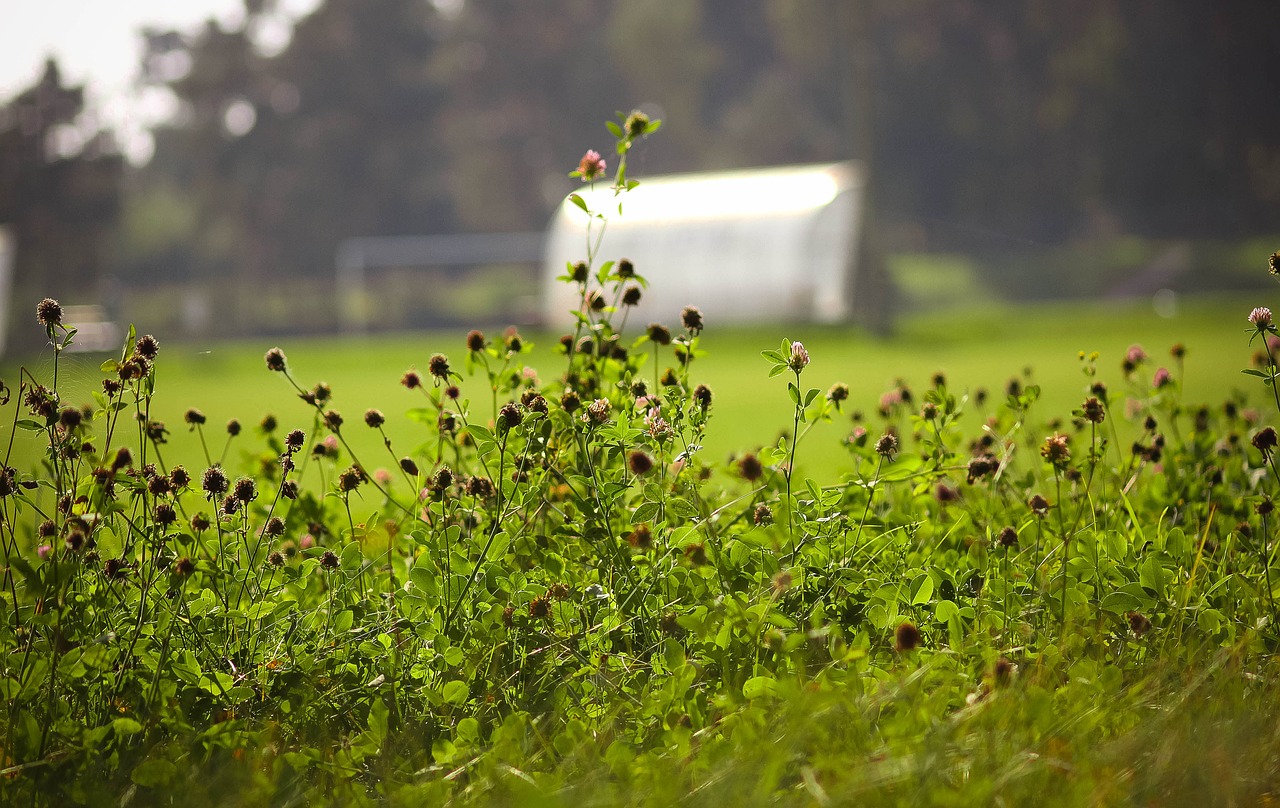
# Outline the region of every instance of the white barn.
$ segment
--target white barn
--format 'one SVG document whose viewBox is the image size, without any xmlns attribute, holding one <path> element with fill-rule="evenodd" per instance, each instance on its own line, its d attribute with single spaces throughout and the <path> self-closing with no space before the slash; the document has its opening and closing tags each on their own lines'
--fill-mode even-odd
<svg viewBox="0 0 1280 808">
<path fill-rule="evenodd" d="M 710 323 L 777 321 L 841 322 L 849 319 L 856 281 L 854 266 L 861 214 L 861 175 L 857 163 L 839 163 L 641 178 L 641 185 L 618 198 L 601 182 L 577 190 L 591 208 L 609 218 L 596 262 L 629 258 L 650 284 L 629 322 L 642 324 L 653 320 L 674 323 L 684 305 L 698 305 Z M 576 302 L 574 287 L 554 279 L 566 272 L 566 264 L 585 260 L 588 217 L 567 198 L 548 225 L 543 271 L 543 312 L 548 324 L 567 324 Z"/>
</svg>

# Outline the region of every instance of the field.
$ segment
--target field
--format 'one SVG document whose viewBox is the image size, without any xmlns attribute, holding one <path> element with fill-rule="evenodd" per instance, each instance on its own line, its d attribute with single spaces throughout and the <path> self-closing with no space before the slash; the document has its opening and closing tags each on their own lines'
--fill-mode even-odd
<svg viewBox="0 0 1280 808">
<path fill-rule="evenodd" d="M 119 357 L 60 355 L 4 375 L 14 394 L 1 415 L 17 432 L 0 485 L 5 721 L 0 739 L 0 796 L 13 804 L 500 804 L 523 805 L 724 804 L 1264 804 L 1280 793 L 1274 494 L 1280 488 L 1273 392 L 1239 370 L 1258 366 L 1246 332 L 1275 334 L 1251 298 L 1184 299 L 1173 317 L 1157 317 L 1148 305 L 1076 303 L 905 316 L 890 339 L 827 328 L 722 329 L 693 312 L 673 313 L 669 329 L 622 335 L 615 353 L 609 308 L 587 315 L 571 360 L 555 335 L 434 334 L 199 344 L 141 337 Z M 45 307 L 51 339 L 68 333 Z M 229 443 L 225 423 L 235 417 L 244 427 Z"/>
<path fill-rule="evenodd" d="M 872 422 L 881 396 L 900 380 L 923 390 L 935 372 L 945 372 L 954 391 L 963 394 L 985 388 L 989 394 L 988 410 L 1002 402 L 1009 378 L 1040 385 L 1046 410 L 1064 415 L 1080 405 L 1088 385 L 1078 353 L 1098 351 L 1103 372 L 1117 372 L 1129 345 L 1142 344 L 1158 365 L 1175 365 L 1167 351 L 1177 343 L 1188 348 L 1183 394 L 1188 402 L 1221 402 L 1234 390 L 1258 390 L 1240 373 L 1251 353 L 1244 338 L 1245 316 L 1258 301 L 1238 295 L 1184 300 L 1173 318 L 1157 316 L 1147 301 L 1073 302 L 903 316 L 893 337 L 877 338 L 855 330 L 808 326 L 722 329 L 711 322 L 700 342 L 708 356 L 693 363 L 691 376 L 715 392 L 714 425 L 706 442 L 706 460 L 718 462 L 735 453 L 774 443 L 790 426 L 791 404 L 782 385 L 767 383 L 761 351 L 774 349 L 784 337 L 805 343 L 814 359 L 805 380 L 822 390 L 839 381 L 851 388 L 850 412 L 862 412 Z M 274 414 L 284 428 L 308 427 L 313 415 L 289 386 L 263 372 L 262 354 L 276 343 L 285 350 L 302 385 L 327 382 L 334 391 L 333 406 L 352 419 L 374 406 L 391 416 L 386 431 L 398 447 L 413 448 L 427 436 L 421 426 L 398 415 L 423 403 L 399 384 L 402 373 L 413 367 L 425 372 L 427 359 L 436 351 L 462 360 L 465 333 L 428 333 L 196 343 L 172 343 L 159 333 L 164 359 L 151 414 L 169 426 L 173 457 L 203 457 L 197 436 L 182 421 L 187 408 L 197 407 L 209 418 L 204 430 L 213 456 L 219 456 L 225 443 L 224 423 L 233 417 L 243 423 L 247 437 L 266 414 Z M 853 426 L 847 417 L 813 425 L 799 463 L 808 475 L 833 480 L 852 466 L 841 443 Z M 60 370 L 69 402 L 87 402 L 90 391 L 99 387 L 101 355 L 67 354 Z M 551 384 L 566 365 L 555 334 L 525 334 L 535 348 L 523 361 L 540 372 L 540 382 Z M 355 431 L 348 439 L 378 466 L 391 462 L 374 433 Z M 475 384 L 462 384 L 481 416 L 493 417 L 493 410 Z M 20 434 L 16 457 L 27 460 L 41 444 L 38 438 Z M 48 380 L 52 360 L 48 353 L 30 365 L 37 378 Z M 230 459 L 259 448 L 254 440 L 234 442 Z M 17 379 L 16 368 L 9 367 L 0 379 Z M 0 424 L 12 418 L 0 409 Z"/>
</svg>

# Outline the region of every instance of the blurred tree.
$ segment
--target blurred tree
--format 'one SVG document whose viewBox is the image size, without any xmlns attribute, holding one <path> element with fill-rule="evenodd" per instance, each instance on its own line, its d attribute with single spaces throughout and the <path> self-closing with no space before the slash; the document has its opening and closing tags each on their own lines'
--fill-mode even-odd
<svg viewBox="0 0 1280 808">
<path fill-rule="evenodd" d="M 442 31 L 434 7 L 418 0 L 328 0 L 298 24 L 286 49 L 272 58 L 263 57 L 252 41 L 257 17 L 271 10 L 269 3 L 249 2 L 244 26 L 228 31 L 211 22 L 193 41 L 153 36 L 154 48 L 182 47 L 189 54 L 191 69 L 177 78 L 159 78 L 179 99 L 181 114 L 156 133 L 156 155 L 145 171 L 146 194 L 169 198 L 186 194 L 200 224 L 187 259 L 196 278 L 233 276 L 253 285 L 293 277 L 330 277 L 337 243 L 347 236 L 442 231 L 453 225 L 437 116 L 444 93 L 429 64 Z"/>
<path fill-rule="evenodd" d="M 23 337 L 39 338 L 39 330 L 28 327 L 32 302 L 48 295 L 69 303 L 96 303 L 101 272 L 111 259 L 124 165 L 112 139 L 84 116 L 83 88 L 64 86 L 55 60 L 49 60 L 38 82 L 0 108 L 0 224 L 11 224 L 17 242 L 15 278 L 11 309 L 18 345 L 28 344 Z"/>
<path fill-rule="evenodd" d="M 278 278 L 330 276 L 336 243 L 350 235 L 540 229 L 572 183 L 566 176 L 584 150 L 608 142 L 600 119 L 636 106 L 666 119 L 661 149 L 640 148 L 631 158 L 637 174 L 858 158 L 867 162 L 872 216 L 864 266 L 873 265 L 877 238 L 883 250 L 942 249 L 974 253 L 1015 250 L 1115 234 L 1209 236 L 1269 232 L 1280 217 L 1280 112 L 1272 97 L 1280 56 L 1267 37 L 1280 27 L 1280 4 L 1090 0 L 1067 4 L 1035 0 L 895 0 L 653 0 L 641 4 L 582 0 L 323 0 L 279 54 L 265 57 L 254 44 L 259 25 L 274 12 L 271 0 L 247 0 L 245 26 L 229 31 L 212 24 L 193 37 L 154 31 L 148 38 L 152 81 L 173 90 L 180 112 L 156 134 L 156 157 L 141 175 L 126 211 L 132 268 L 143 276 L 188 267 L 191 278 L 238 277 L 251 286 Z"/>
</svg>

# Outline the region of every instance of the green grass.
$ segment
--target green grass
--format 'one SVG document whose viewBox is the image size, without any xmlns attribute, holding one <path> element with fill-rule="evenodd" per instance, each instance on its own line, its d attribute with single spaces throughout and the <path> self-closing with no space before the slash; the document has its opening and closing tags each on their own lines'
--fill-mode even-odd
<svg viewBox="0 0 1280 808">
<path fill-rule="evenodd" d="M 1187 347 L 1184 401 L 1218 404 L 1234 389 L 1254 389 L 1240 373 L 1251 353 L 1244 334 L 1246 316 L 1256 299 L 1232 296 L 1184 300 L 1174 318 L 1159 318 L 1145 301 L 1054 303 L 901 317 L 896 335 L 882 340 L 852 329 L 806 325 L 721 329 L 712 322 L 700 341 L 708 356 L 693 362 L 691 375 L 714 389 L 713 426 L 703 457 L 718 462 L 732 453 L 774 443 L 791 424 L 791 405 L 782 379 L 765 379 L 768 366 L 759 351 L 776 348 L 783 337 L 804 342 L 813 358 L 804 381 L 824 390 L 837 380 L 851 385 L 851 397 L 845 412 L 862 411 L 874 434 L 879 397 L 901 378 L 918 391 L 926 389 L 934 372 L 944 371 L 953 393 L 970 393 L 983 386 L 991 393 L 988 410 L 1002 402 L 1005 382 L 1030 368 L 1047 410 L 1065 414 L 1082 403 L 1088 383 L 1080 368 L 1079 351 L 1098 351 L 1100 373 L 1114 379 L 1128 345 L 1144 345 L 1155 366 L 1173 366 L 1167 350 L 1177 342 Z M 312 414 L 283 380 L 266 372 L 261 356 L 275 344 L 283 348 L 301 385 L 327 381 L 334 390 L 333 406 L 352 424 L 347 433 L 368 464 L 378 465 L 392 461 L 373 434 L 357 423 L 367 407 L 381 408 L 389 418 L 388 431 L 398 452 L 405 453 L 427 438 L 424 429 L 400 416 L 406 409 L 423 406 L 423 398 L 399 385 L 401 374 L 412 366 L 424 371 L 432 353 L 446 353 L 457 370 L 462 368 L 464 332 L 184 343 L 159 334 L 162 358 L 152 414 L 170 427 L 171 457 L 203 457 L 196 437 L 182 422 L 186 408 L 198 407 L 209 419 L 205 429 L 214 459 L 223 451 L 225 421 L 239 418 L 248 432 L 268 413 L 275 415 L 283 429 L 310 426 Z M 831 476 L 852 467 L 840 443 L 854 425 L 848 418 L 816 425 L 799 446 L 799 466 L 813 475 Z M 97 367 L 104 356 L 66 355 L 61 371 L 69 402 L 86 401 L 101 377 Z M 547 384 L 564 369 L 564 359 L 552 355 L 556 335 L 528 334 L 536 349 L 526 360 Z M 482 420 L 493 418 L 483 379 L 462 384 Z M 20 434 L 16 457 L 21 462 L 37 449 L 37 442 Z M 47 381 L 51 361 L 47 354 L 30 365 L 37 378 Z M 8 437 L 11 408 L 0 423 L 0 437 Z M 234 443 L 230 459 L 251 442 L 241 439 Z M 11 366 L 2 377 L 13 386 L 18 374 Z M 148 331 L 147 323 L 137 323 L 140 334 Z"/>
<path fill-rule="evenodd" d="M 527 393 L 491 431 L 480 425 L 494 407 L 482 380 L 462 381 L 473 415 L 464 440 L 401 414 L 426 402 L 399 377 L 441 351 L 463 368 L 463 334 L 283 340 L 288 373 L 265 368 L 266 342 L 162 344 L 153 372 L 125 388 L 123 418 L 139 400 L 174 431 L 162 457 L 191 471 L 190 487 L 143 467 L 157 449 L 121 428 L 105 454 L 121 466 L 109 474 L 79 447 L 103 439 L 114 405 L 44 430 L 63 460 L 42 472 L 31 442 L 0 478 L 0 693 L 0 803 L 364 804 L 661 805 L 676 804 L 1259 804 L 1280 790 L 1274 518 L 1268 503 L 1280 481 L 1266 391 L 1249 391 L 1262 416 L 1219 406 L 1246 384 L 1248 299 L 1188 300 L 1172 320 L 1135 305 L 1068 304 L 911 317 L 892 339 L 814 327 L 708 330 L 690 376 L 716 390 L 703 464 L 671 471 L 673 458 L 706 427 L 696 391 L 665 387 L 658 416 L 633 410 L 630 364 L 580 355 L 575 395 L 598 402 L 586 412 L 563 404 L 553 337 L 510 360 L 540 371 L 547 400 L 508 380 L 497 402 Z M 369 470 L 392 460 L 360 417 L 369 406 L 385 411 L 396 457 L 411 456 L 421 472 L 363 481 L 346 456 L 316 458 L 306 445 L 329 435 L 287 381 L 329 383 L 354 450 Z M 221 455 L 227 417 L 253 427 L 266 412 L 307 432 L 296 452 L 246 434 L 233 443 L 227 466 L 235 498 L 203 494 L 204 451 L 181 421 L 191 406 L 205 412 L 213 459 Z M 723 461 L 733 452 L 772 444 L 797 414 L 786 391 L 788 379 L 816 390 L 794 480 L 783 449 L 764 449 L 751 475 Z M 1110 385 L 1104 419 L 1069 424 L 1089 385 L 1078 352 L 1099 351 L 1098 376 Z M 916 391 L 913 406 L 891 418 L 900 443 L 876 448 L 879 396 L 902 379 Z M 67 356 L 58 375 L 66 401 L 89 397 L 102 358 Z M 804 341 L 813 363 L 771 379 L 763 357 L 785 337 Z M 838 380 L 852 387 L 846 411 L 832 419 L 821 392 Z M 845 453 L 851 410 L 861 410 L 873 442 Z M 1153 357 L 1126 381 L 1118 364 L 1134 342 Z M 1012 374 L 1044 395 L 1005 402 L 1002 388 Z M 1165 364 L 1184 382 L 1153 390 L 1150 375 Z M 978 385 L 993 391 L 984 410 L 961 402 Z M 1167 353 L 1173 342 L 1188 346 L 1184 373 Z M 507 350 L 492 342 L 485 355 L 500 363 Z"/>
</svg>

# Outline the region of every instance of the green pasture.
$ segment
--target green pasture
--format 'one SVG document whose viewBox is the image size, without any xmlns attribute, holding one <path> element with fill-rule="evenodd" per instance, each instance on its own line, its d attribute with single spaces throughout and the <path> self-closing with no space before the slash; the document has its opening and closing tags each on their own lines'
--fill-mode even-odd
<svg viewBox="0 0 1280 808">
<path fill-rule="evenodd" d="M 759 351 L 776 348 L 783 337 L 804 342 L 813 359 L 802 380 L 823 390 L 839 380 L 852 388 L 844 419 L 814 426 L 800 444 L 798 466 L 818 478 L 833 477 L 851 465 L 841 444 L 854 425 L 848 414 L 860 411 L 869 432 L 878 433 L 878 399 L 900 379 L 919 392 L 941 371 L 957 396 L 988 389 L 987 413 L 1003 401 L 1005 385 L 1012 376 L 1042 387 L 1042 412 L 1066 414 L 1082 402 L 1088 385 L 1078 353 L 1098 351 L 1098 375 L 1116 394 L 1147 383 L 1156 367 L 1177 368 L 1168 351 L 1176 342 L 1186 346 L 1183 402 L 1218 405 L 1238 389 L 1255 396 L 1261 389 L 1240 373 L 1252 354 L 1245 329 L 1249 308 L 1269 301 L 1234 295 L 1181 300 L 1173 317 L 1158 316 L 1147 301 L 1034 304 L 901 316 L 895 335 L 883 339 L 849 328 L 808 325 L 721 328 L 711 321 L 699 344 L 707 355 L 693 363 L 690 377 L 713 388 L 715 399 L 705 458 L 712 461 L 774 442 L 792 424 L 785 377 L 769 378 Z M 426 403 L 420 391 L 405 390 L 399 378 L 410 367 L 425 371 L 427 359 L 436 351 L 448 355 L 455 369 L 464 369 L 464 333 L 425 332 L 367 336 L 307 337 L 235 341 L 183 342 L 157 332 L 161 347 L 152 417 L 164 421 L 171 432 L 163 460 L 198 468 L 205 459 L 197 437 L 183 422 L 184 411 L 195 406 L 209 418 L 204 428 L 212 459 L 217 460 L 226 444 L 225 423 L 235 417 L 245 430 L 232 444 L 226 460 L 233 467 L 262 448 L 257 427 L 265 414 L 275 415 L 282 429 L 311 427 L 313 416 L 284 378 L 267 372 L 261 356 L 275 344 L 285 351 L 295 378 L 306 387 L 323 380 L 333 388 L 332 405 L 346 418 L 345 432 L 367 466 L 389 465 L 392 458 L 362 421 L 363 411 L 374 406 L 386 413 L 396 455 L 411 453 L 425 437 L 425 429 L 402 415 Z M 65 402 L 84 403 L 100 382 L 102 354 L 66 354 L 59 371 Z M 535 351 L 523 357 L 545 385 L 554 381 L 566 367 L 554 334 L 527 333 Z M 492 403 L 483 377 L 461 385 L 480 421 L 492 419 Z M 1152 359 L 1129 383 L 1119 369 L 1126 349 L 1140 343 Z M 53 373 L 50 352 L 27 364 L 34 377 L 48 384 Z M 38 449 L 38 439 L 17 435 L 14 458 L 20 465 Z M 2 379 L 16 390 L 19 369 L 8 364 Z M 4 433 L 10 432 L 16 398 L 4 410 Z M 668 352 L 661 357 L 664 368 L 675 360 Z"/>
</svg>

